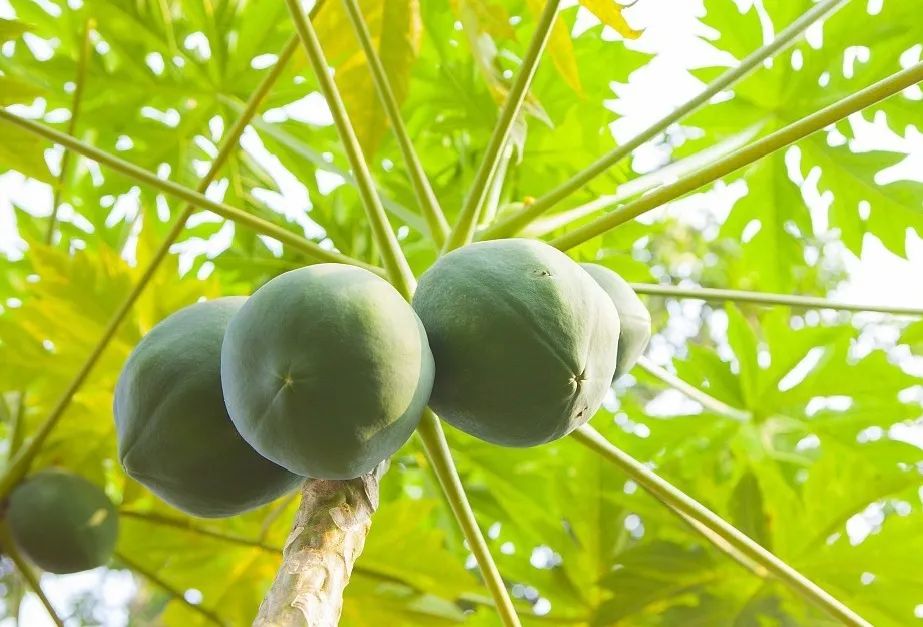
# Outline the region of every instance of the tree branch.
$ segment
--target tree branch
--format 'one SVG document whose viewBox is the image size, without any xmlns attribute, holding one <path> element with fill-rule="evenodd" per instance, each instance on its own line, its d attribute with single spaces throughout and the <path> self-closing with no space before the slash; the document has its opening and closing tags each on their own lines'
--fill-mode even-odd
<svg viewBox="0 0 923 627">
<path fill-rule="evenodd" d="M 638 199 L 608 214 L 551 241 L 552 245 L 562 250 L 570 249 L 638 216 L 717 180 L 852 114 L 889 97 L 923 80 L 923 61 L 892 75 L 831 105 L 813 113 L 671 184 L 665 185 Z"/>
<path fill-rule="evenodd" d="M 349 580 L 355 561 L 361 553 L 379 498 L 379 481 L 388 462 L 383 462 L 371 473 L 348 481 L 306 480 L 302 487 L 302 500 L 293 527 L 283 550 L 283 562 L 254 622 L 254 627 L 336 627 L 342 611 L 343 592 Z"/>
<path fill-rule="evenodd" d="M 844 4 L 846 0 L 825 0 L 815 5 L 778 34 L 774 40 L 766 44 L 743 59 L 738 66 L 731 68 L 708 85 L 702 92 L 659 120 L 625 143 L 617 147 L 556 188 L 540 197 L 534 202 L 484 230 L 479 239 L 494 239 L 514 235 L 542 214 L 632 153 L 637 148 L 666 130 L 670 126 L 707 103 L 712 97 L 741 80 L 768 58 L 792 44 L 814 22 L 840 5 Z"/>
</svg>

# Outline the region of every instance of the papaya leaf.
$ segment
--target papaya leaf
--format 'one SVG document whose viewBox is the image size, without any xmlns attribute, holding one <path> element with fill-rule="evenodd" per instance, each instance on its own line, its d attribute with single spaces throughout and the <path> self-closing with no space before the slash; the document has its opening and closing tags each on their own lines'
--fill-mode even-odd
<svg viewBox="0 0 923 627">
<path fill-rule="evenodd" d="M 629 39 L 634 39 L 640 36 L 641 32 L 631 27 L 622 14 L 623 7 L 614 0 L 579 0 L 580 4 L 594 15 L 605 25 L 613 29 L 621 35 Z"/>
<path fill-rule="evenodd" d="M 8 19 L 0 18 L 0 43 L 16 39 L 17 38 L 24 33 L 29 31 L 29 26 L 21 21 Z"/>
</svg>

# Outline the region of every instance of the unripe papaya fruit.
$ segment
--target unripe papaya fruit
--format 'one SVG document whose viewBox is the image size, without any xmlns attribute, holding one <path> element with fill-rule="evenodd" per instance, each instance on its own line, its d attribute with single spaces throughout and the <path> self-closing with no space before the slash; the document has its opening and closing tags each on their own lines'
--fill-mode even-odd
<svg viewBox="0 0 923 627">
<path fill-rule="evenodd" d="M 430 404 L 442 418 L 464 431 L 489 442 L 518 447 L 537 445 L 561 437 L 587 421 L 596 412 L 610 386 L 615 367 L 619 330 L 618 314 L 609 298 L 583 269 L 563 253 L 541 242 L 523 239 L 507 239 L 471 244 L 445 255 L 422 276 L 412 303 L 427 331 L 436 362 L 436 378 Z"/>
<path fill-rule="evenodd" d="M 589 273 L 610 297 L 618 312 L 621 324 L 621 333 L 619 338 L 617 363 L 613 382 L 631 369 L 646 349 L 651 337 L 651 316 L 644 304 L 628 283 L 614 271 L 598 264 L 585 263 L 581 266 Z"/>
<path fill-rule="evenodd" d="M 225 408 L 220 377 L 220 351 L 227 323 L 247 299 L 243 297 L 229 297 L 194 304 L 173 314 L 155 326 L 137 345 L 122 370 L 116 388 L 114 406 L 120 459 L 127 473 L 167 502 L 190 514 L 202 517 L 232 516 L 274 500 L 304 480 L 258 454 L 238 433 Z"/>
<path fill-rule="evenodd" d="M 404 444 L 416 427 L 432 390 L 433 360 L 423 327 L 411 307 L 390 284 L 368 271 L 343 264 L 319 264 L 284 273 L 259 288 L 228 324 L 222 351 L 221 374 L 227 408 L 240 433 L 261 454 L 293 472 L 318 479 L 351 479 L 370 471 Z"/>
<path fill-rule="evenodd" d="M 60 574 L 71 573 L 96 568 L 108 562 L 116 543 L 118 527 L 117 512 L 103 490 L 82 477 L 60 470 L 45 470 L 29 477 L 14 489 L 10 497 L 7 518 L 12 538 L 24 555 L 45 571 Z"/>
</svg>

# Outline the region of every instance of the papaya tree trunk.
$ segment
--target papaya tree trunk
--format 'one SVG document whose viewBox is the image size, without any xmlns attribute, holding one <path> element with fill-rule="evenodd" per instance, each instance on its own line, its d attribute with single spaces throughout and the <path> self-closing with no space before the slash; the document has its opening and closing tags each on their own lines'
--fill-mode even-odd
<svg viewBox="0 0 923 627">
<path fill-rule="evenodd" d="M 353 566 L 363 548 L 379 498 L 379 482 L 388 462 L 383 462 L 373 472 L 351 480 L 306 480 L 302 487 L 302 499 L 294 524 L 283 549 L 283 561 L 272 585 L 264 598 L 253 627 L 336 627 L 341 614 L 343 593 L 351 574 Z"/>
</svg>

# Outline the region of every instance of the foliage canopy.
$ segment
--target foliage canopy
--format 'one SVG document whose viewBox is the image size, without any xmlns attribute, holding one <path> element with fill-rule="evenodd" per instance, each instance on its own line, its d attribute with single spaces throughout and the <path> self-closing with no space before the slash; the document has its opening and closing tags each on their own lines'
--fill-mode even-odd
<svg viewBox="0 0 923 627">
<path fill-rule="evenodd" d="M 911 566 L 923 557 L 923 453 L 912 437 L 921 412 L 922 323 L 823 311 L 708 304 L 659 297 L 646 300 L 655 322 L 650 357 L 736 411 L 724 412 L 687 401 L 643 369 L 621 378 L 592 425 L 877 625 L 906 625 L 923 614 L 923 574 Z M 527 451 L 496 448 L 448 428 L 449 441 L 474 510 L 527 625 L 822 625 L 828 618 L 773 579 L 740 568 L 595 454 L 569 439 Z M 218 145 L 294 33 L 284 2 L 168 0 L 8 0 L 15 19 L 0 21 L 0 102 L 184 186 L 195 187 L 214 159 Z M 923 183 L 882 176 L 909 157 L 899 141 L 918 137 L 923 120 L 918 91 L 907 90 L 722 180 L 740 193 L 727 214 L 675 206 L 569 250 L 575 260 L 600 262 L 628 279 L 826 296 L 845 278 L 844 249 L 859 254 L 872 238 L 902 256 L 908 237 L 923 236 Z M 118 467 L 111 407 L 117 374 L 132 348 L 160 319 L 198 299 L 250 293 L 275 275 L 311 262 L 304 253 L 199 210 L 150 282 L 32 466 L 63 466 L 103 486 L 119 507 L 121 533 L 114 566 L 139 572 L 138 617 L 170 625 L 247 624 L 274 574 L 296 504 L 289 497 L 239 517 L 211 522 L 184 516 L 126 477 Z M 177 201 L 59 148 L 0 119 L 0 196 L 12 202 L 19 242 L 0 262 L 0 434 L 11 452 L 46 418 L 180 213 Z M 368 0 L 361 4 L 418 154 L 451 224 L 459 212 L 542 6 L 535 0 L 456 0 L 452 1 Z M 923 39 L 918 0 L 849 1 L 782 54 L 651 142 L 675 170 L 699 162 L 702 149 L 736 144 L 773 131 L 919 60 Z M 504 184 L 491 189 L 485 219 L 516 208 L 558 185 L 616 145 L 609 130 L 630 77 L 659 63 L 608 1 L 585 0 L 562 11 L 514 131 Z M 207 195 L 368 263 L 381 263 L 342 147 L 304 53 L 299 47 Z M 413 440 L 397 453 L 382 484 L 382 504 L 346 594 L 342 625 L 495 625 L 496 614 L 419 444 Z M 314 21 L 403 250 L 418 277 L 438 255 L 342 5 L 329 0 Z M 813 6 L 809 1 L 767 0 L 742 12 L 732 0 L 705 0 L 698 45 L 722 50 L 714 66 L 689 68 L 694 78 L 709 81 Z M 612 193 L 632 195 L 657 183 L 662 172 L 639 172 L 627 158 L 529 227 L 528 235 L 544 237 L 562 233 L 561 216 Z M 890 130 L 893 149 L 863 150 L 856 130 L 873 119 Z M 52 196 L 60 203 L 54 243 L 46 244 Z M 21 587 L 6 586 L 6 607 L 17 607 Z M 598 23 L 574 29 L 590 13 Z"/>
</svg>

